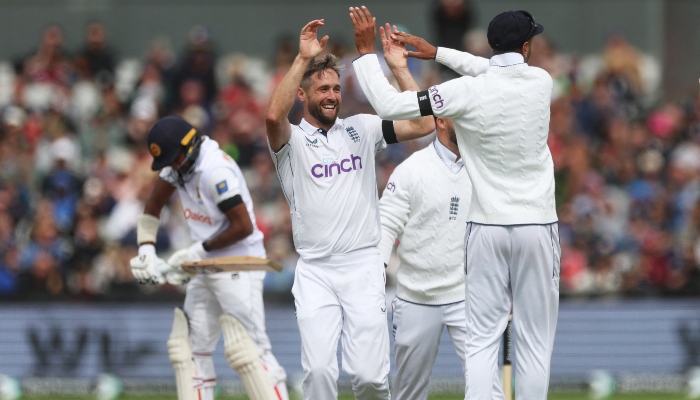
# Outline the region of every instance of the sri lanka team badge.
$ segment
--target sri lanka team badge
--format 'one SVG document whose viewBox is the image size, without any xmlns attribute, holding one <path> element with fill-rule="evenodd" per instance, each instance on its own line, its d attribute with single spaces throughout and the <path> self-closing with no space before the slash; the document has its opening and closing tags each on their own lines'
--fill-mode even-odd
<svg viewBox="0 0 700 400">
<path fill-rule="evenodd" d="M 217 193 L 219 194 L 222 194 L 228 190 L 227 183 L 226 181 L 222 181 L 216 184 Z"/>
<path fill-rule="evenodd" d="M 151 143 L 149 147 L 149 150 L 152 155 L 152 156 L 157 157 L 161 154 L 161 149 L 158 144 L 154 143 Z"/>
</svg>

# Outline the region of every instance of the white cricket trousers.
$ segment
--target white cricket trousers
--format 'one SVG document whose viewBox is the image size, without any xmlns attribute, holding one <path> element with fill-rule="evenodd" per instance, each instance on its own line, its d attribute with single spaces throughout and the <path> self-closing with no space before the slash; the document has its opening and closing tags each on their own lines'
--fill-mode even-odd
<svg viewBox="0 0 700 400">
<path fill-rule="evenodd" d="M 517 400 L 546 400 L 548 390 L 551 358 L 556 328 L 559 303 L 560 246 L 559 242 L 558 223 L 543 225 L 498 226 L 468 223 L 465 238 L 466 305 L 467 329 L 466 356 L 466 400 L 492 400 L 492 383 L 499 372 L 497 359 L 500 342 L 507 323 L 512 303 L 513 313 L 513 344 L 515 377 L 514 382 Z"/>
<path fill-rule="evenodd" d="M 265 271 L 222 273 L 207 275 L 196 275 L 187 286 L 184 308 L 189 320 L 190 332 L 190 340 L 195 366 L 195 390 L 216 387 L 216 375 L 212 355 L 221 334 L 219 319 L 222 314 L 228 314 L 238 319 L 247 330 L 258 349 L 260 360 L 274 386 L 273 391 L 282 400 L 287 399 L 286 374 L 272 353 L 270 340 L 266 333 L 264 308 L 262 294 Z M 214 391 L 206 391 L 208 395 Z"/>
<path fill-rule="evenodd" d="M 358 400 L 390 399 L 388 376 L 390 368 L 388 331 L 385 296 L 385 273 L 378 249 L 372 248 L 311 260 L 299 259 L 295 273 L 295 279 L 292 290 L 295 300 L 296 315 L 302 343 L 302 365 L 304 376 L 302 387 L 304 400 L 325 400 L 338 399 L 337 381 L 339 374 L 337 362 L 337 346 L 340 338 L 342 349 L 342 368 L 350 377 L 354 394 Z"/>
<path fill-rule="evenodd" d="M 442 331 L 446 328 L 455 348 L 456 353 L 464 370 L 465 366 L 465 349 L 466 330 L 465 301 L 443 305 L 425 305 L 408 302 L 396 297 L 392 302 L 392 321 L 394 337 L 394 347 L 397 373 L 393 388 L 394 398 L 401 400 L 423 400 L 428 398 L 429 381 L 438 351 Z M 493 381 L 494 393 L 494 399 L 503 399 L 503 393 L 498 391 L 501 386 L 501 380 L 497 379 Z"/>
</svg>

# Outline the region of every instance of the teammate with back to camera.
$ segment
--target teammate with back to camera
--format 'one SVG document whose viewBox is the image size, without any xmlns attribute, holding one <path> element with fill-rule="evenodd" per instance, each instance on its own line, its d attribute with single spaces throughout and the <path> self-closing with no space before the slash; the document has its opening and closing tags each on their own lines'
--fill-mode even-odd
<svg viewBox="0 0 700 400">
<path fill-rule="evenodd" d="M 337 117 L 341 105 L 340 66 L 337 56 L 327 55 L 315 60 L 322 52 L 328 37 L 317 40 L 317 30 L 324 25 L 324 20 L 313 20 L 301 30 L 299 52 L 291 68 L 274 92 L 266 114 L 266 127 L 271 154 L 291 212 L 294 243 L 300 258 L 296 268 L 292 292 L 295 298 L 296 315 L 302 341 L 303 399 L 323 400 L 336 399 L 338 371 L 336 355 L 339 338 L 342 345 L 343 370 L 350 376 L 355 397 L 361 400 L 390 398 L 388 376 L 390 365 L 385 293 L 385 272 L 378 248 L 381 233 L 374 156 L 388 144 L 423 136 L 435 129 L 432 117 L 416 118 L 412 121 L 384 121 L 373 115 L 356 115 L 343 119 Z M 385 58 L 402 90 L 419 90 L 407 69 L 403 51 L 385 53 Z M 299 125 L 291 125 L 287 116 L 297 96 L 304 105 L 303 119 Z"/>
<path fill-rule="evenodd" d="M 179 400 L 213 400 L 216 378 L 212 355 L 222 331 L 224 335 L 224 348 L 227 360 L 240 377 L 250 398 L 254 400 L 288 399 L 285 372 L 271 352 L 271 345 L 266 332 L 262 294 L 264 271 L 213 274 L 192 276 L 183 272 L 180 265 L 186 262 L 225 256 L 245 256 L 266 257 L 262 234 L 256 226 L 252 200 L 241 171 L 235 161 L 220 149 L 218 143 L 204 135 L 182 118 L 169 116 L 156 122 L 148 133 L 147 142 L 153 159 L 152 170 L 162 170 L 136 224 L 139 255 L 131 260 L 132 273 L 139 283 L 150 284 L 184 284 L 188 282 L 183 312 L 177 308 L 168 347 L 170 359 L 175 370 Z M 176 190 L 179 196 L 194 244 L 173 254 L 166 263 L 156 256 L 154 244 L 161 210 Z"/>
<path fill-rule="evenodd" d="M 428 398 L 429 380 L 437 355 L 443 329 L 447 329 L 464 370 L 465 367 L 465 342 L 467 338 L 465 308 L 463 238 L 471 197 L 471 184 L 459 154 L 453 120 L 446 118 L 436 118 L 437 138 L 431 145 L 415 153 L 395 168 L 379 203 L 382 228 L 380 252 L 385 263 L 389 262 L 395 239 L 400 239 L 397 251 L 400 262 L 397 274 L 397 292 L 392 304 L 392 315 L 396 372 L 393 392 L 394 398 L 405 400 L 423 400 Z M 389 30 L 388 24 L 381 36 L 384 47 L 395 45 L 388 36 Z M 493 379 L 494 399 L 503 399 L 498 390 L 500 379 Z"/>
<path fill-rule="evenodd" d="M 351 9 L 351 17 L 356 23 L 356 41 L 361 57 L 352 62 L 363 92 L 382 118 L 404 119 L 427 115 L 453 119 L 460 153 L 471 181 L 473 191 L 465 240 L 465 292 L 468 340 L 466 346 L 466 399 L 492 399 L 493 379 L 498 376 L 497 357 L 500 339 L 505 329 L 512 303 L 515 364 L 515 391 L 519 400 L 546 399 L 548 390 L 551 359 L 558 314 L 560 254 L 557 217 L 554 198 L 553 162 L 547 143 L 549 125 L 552 79 L 544 70 L 526 65 L 532 51 L 531 39 L 544 30 L 527 11 L 510 11 L 499 14 L 489 24 L 487 36 L 495 55 L 489 60 L 448 49 L 434 49 L 430 55 L 420 51 L 411 54 L 435 59 L 458 72 L 474 74 L 446 82 L 422 92 L 397 92 L 384 78 L 372 47 L 375 37 L 370 28 L 358 30 L 358 25 L 370 27 L 374 25 L 369 11 L 364 7 Z M 407 42 L 408 35 L 394 35 L 391 39 Z"/>
</svg>

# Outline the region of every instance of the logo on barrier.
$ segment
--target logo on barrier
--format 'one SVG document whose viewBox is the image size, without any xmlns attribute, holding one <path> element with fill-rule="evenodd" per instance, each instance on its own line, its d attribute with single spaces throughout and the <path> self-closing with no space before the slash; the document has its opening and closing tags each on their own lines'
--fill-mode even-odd
<svg viewBox="0 0 700 400">
<path fill-rule="evenodd" d="M 93 368 L 91 358 L 98 357 L 98 365 L 101 372 L 111 372 L 128 371 L 141 364 L 145 358 L 150 357 L 155 353 L 154 349 L 157 344 L 151 341 L 129 342 L 122 332 L 118 332 L 108 328 L 90 328 L 75 326 L 67 327 L 58 325 L 47 327 L 32 326 L 26 331 L 27 339 L 34 355 L 34 365 L 32 374 L 39 377 L 46 376 L 75 376 L 80 375 L 80 369 L 88 365 Z"/>
</svg>

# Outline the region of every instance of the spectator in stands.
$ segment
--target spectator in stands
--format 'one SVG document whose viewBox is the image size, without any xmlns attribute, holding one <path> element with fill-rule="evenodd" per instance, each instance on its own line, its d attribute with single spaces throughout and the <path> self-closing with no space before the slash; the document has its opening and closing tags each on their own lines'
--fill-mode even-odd
<svg viewBox="0 0 700 400">
<path fill-rule="evenodd" d="M 23 69 L 23 73 L 29 82 L 63 85 L 70 84 L 72 79 L 72 68 L 65 52 L 62 28 L 57 25 L 50 25 L 45 29 L 40 43 L 34 55 L 30 57 L 24 62 Z"/>
<path fill-rule="evenodd" d="M 86 60 L 88 69 L 91 76 L 99 80 L 111 80 L 114 73 L 116 62 L 116 56 L 115 52 L 107 42 L 107 35 L 105 26 L 100 22 L 95 21 L 88 24 L 85 31 L 85 42 L 82 48 L 78 53 L 78 57 Z"/>
<path fill-rule="evenodd" d="M 171 87 L 176 100 L 170 109 L 175 109 L 183 106 L 177 96 L 183 84 L 188 81 L 193 80 L 197 81 L 202 85 L 204 99 L 207 103 L 211 102 L 216 96 L 217 92 L 217 87 L 215 78 L 214 67 L 217 60 L 213 41 L 207 28 L 199 25 L 191 29 L 189 35 L 189 42 L 181 60 L 172 72 Z"/>
</svg>

